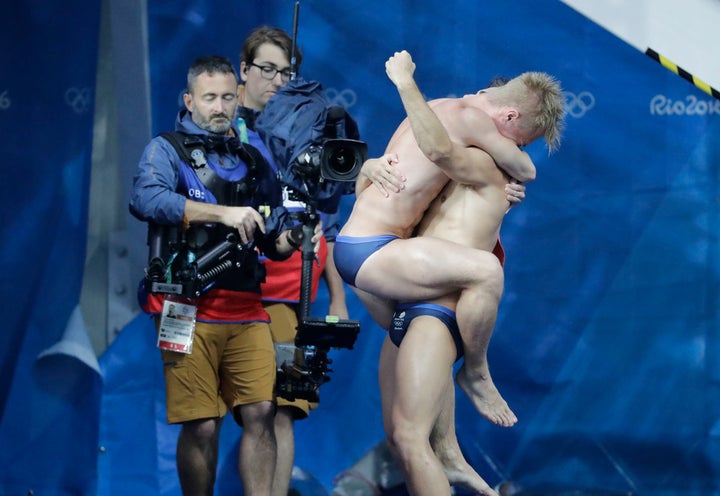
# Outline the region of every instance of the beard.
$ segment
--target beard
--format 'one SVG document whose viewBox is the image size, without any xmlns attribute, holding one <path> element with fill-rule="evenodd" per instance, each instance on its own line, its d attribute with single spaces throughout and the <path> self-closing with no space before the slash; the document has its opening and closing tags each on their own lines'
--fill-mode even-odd
<svg viewBox="0 0 720 496">
<path fill-rule="evenodd" d="M 198 111 L 197 107 L 193 103 L 192 110 L 193 120 L 198 127 L 211 133 L 218 134 L 226 134 L 232 126 L 232 120 L 234 119 L 234 115 L 230 116 L 224 113 L 218 113 L 207 116 Z"/>
</svg>

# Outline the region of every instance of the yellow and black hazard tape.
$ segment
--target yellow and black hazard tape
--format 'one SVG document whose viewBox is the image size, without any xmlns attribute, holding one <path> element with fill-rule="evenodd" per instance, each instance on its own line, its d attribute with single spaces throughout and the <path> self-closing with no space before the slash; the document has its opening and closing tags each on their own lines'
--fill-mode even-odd
<svg viewBox="0 0 720 496">
<path fill-rule="evenodd" d="M 645 53 L 665 67 L 707 93 L 720 100 L 720 92 L 712 87 L 708 84 L 685 70 L 650 48 L 648 48 Z"/>
</svg>

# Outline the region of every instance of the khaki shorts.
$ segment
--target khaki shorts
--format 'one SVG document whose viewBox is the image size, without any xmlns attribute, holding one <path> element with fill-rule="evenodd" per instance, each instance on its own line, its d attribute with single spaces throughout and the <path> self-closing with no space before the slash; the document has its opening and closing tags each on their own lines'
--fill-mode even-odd
<svg viewBox="0 0 720 496">
<path fill-rule="evenodd" d="M 271 320 L 270 327 L 273 341 L 279 343 L 294 343 L 295 337 L 297 331 L 298 321 L 296 310 L 296 305 L 281 303 L 264 303 L 264 307 L 270 316 Z M 278 396 L 276 400 L 279 407 L 291 407 L 293 411 L 293 417 L 297 420 L 307 418 L 311 409 L 317 408 L 318 404 L 315 402 L 309 402 L 303 399 L 298 399 L 291 401 Z"/>
<path fill-rule="evenodd" d="M 166 389 L 167 421 L 171 424 L 200 419 L 222 417 L 236 406 L 275 400 L 274 394 L 276 371 L 275 351 L 268 324 L 263 322 L 255 322 L 243 324 L 215 324 L 196 322 L 192 354 L 162 350 Z"/>
</svg>

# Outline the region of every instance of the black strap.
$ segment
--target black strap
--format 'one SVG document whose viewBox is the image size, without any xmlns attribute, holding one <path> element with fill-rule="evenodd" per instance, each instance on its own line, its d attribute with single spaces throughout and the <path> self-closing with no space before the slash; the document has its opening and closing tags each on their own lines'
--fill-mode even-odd
<svg viewBox="0 0 720 496">
<path fill-rule="evenodd" d="M 194 169 L 199 179 L 215 196 L 218 202 L 229 205 L 237 205 L 253 197 L 258 187 L 258 164 L 265 160 L 260 151 L 249 145 L 244 145 L 237 139 L 219 141 L 213 137 L 209 137 L 209 144 L 199 136 L 187 134 L 178 131 L 162 133 L 158 135 L 167 140 L 173 147 L 180 158 Z M 248 170 L 245 179 L 235 182 L 229 182 L 221 178 L 207 163 L 206 152 L 208 148 L 220 148 L 221 146 L 231 153 L 235 153 L 247 166 Z"/>
<path fill-rule="evenodd" d="M 205 158 L 205 146 L 203 140 L 199 137 L 175 131 L 176 132 L 165 132 L 158 135 L 167 140 L 173 147 L 183 161 L 197 170 L 208 164 Z M 197 150 L 202 153 L 202 157 L 195 151 Z"/>
</svg>

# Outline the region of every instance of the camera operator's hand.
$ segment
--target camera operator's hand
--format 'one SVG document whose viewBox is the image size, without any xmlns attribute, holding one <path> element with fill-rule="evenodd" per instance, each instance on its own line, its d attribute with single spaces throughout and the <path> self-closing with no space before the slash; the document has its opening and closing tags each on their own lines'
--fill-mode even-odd
<svg viewBox="0 0 720 496">
<path fill-rule="evenodd" d="M 314 252 L 317 254 L 319 252 L 320 244 L 319 242 L 322 236 L 323 236 L 322 219 L 319 219 L 315 227 L 313 236 L 312 240 L 314 248 Z"/>
<path fill-rule="evenodd" d="M 265 229 L 264 219 L 261 214 L 251 207 L 239 207 L 219 205 L 193 201 L 186 198 L 184 215 L 186 223 L 220 223 L 233 228 L 237 229 L 242 243 L 246 244 L 254 240 L 254 236 L 257 228 L 264 233 Z"/>
<path fill-rule="evenodd" d="M 387 154 L 379 158 L 371 159 L 366 160 L 359 172 L 378 189 L 385 197 L 389 196 L 390 192 L 398 193 L 405 187 L 404 183 L 406 179 L 399 170 L 395 168 L 398 162 L 397 154 Z"/>
<path fill-rule="evenodd" d="M 226 211 L 221 222 L 230 227 L 234 227 L 238 232 L 241 240 L 244 245 L 253 241 L 256 230 L 258 229 L 265 234 L 265 227 L 264 220 L 261 214 L 252 207 L 225 207 Z"/>
<path fill-rule="evenodd" d="M 276 241 L 278 249 L 281 253 L 302 248 L 303 243 L 305 226 L 303 224 L 299 224 L 289 230 L 284 231 L 284 235 L 279 236 L 277 241 Z M 313 246 L 313 251 L 317 254 L 319 250 L 319 241 L 323 235 L 322 224 L 322 220 L 319 219 L 313 230 L 313 236 L 311 239 Z"/>
</svg>

